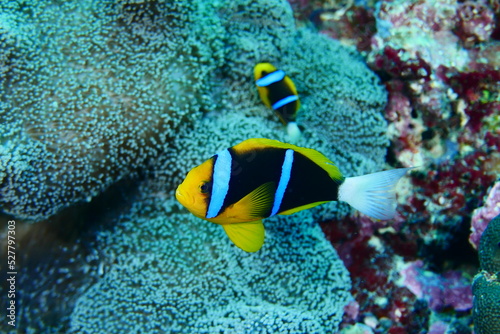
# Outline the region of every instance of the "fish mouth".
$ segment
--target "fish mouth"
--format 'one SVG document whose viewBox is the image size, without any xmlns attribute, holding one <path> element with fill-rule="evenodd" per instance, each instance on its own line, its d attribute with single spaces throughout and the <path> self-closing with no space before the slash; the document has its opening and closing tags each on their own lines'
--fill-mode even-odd
<svg viewBox="0 0 500 334">
<path fill-rule="evenodd" d="M 176 191 L 175 194 L 176 198 L 183 206 L 187 207 L 190 205 L 189 200 L 190 198 L 183 193 L 179 186 Z M 191 202 L 194 202 L 190 204 L 192 204 L 195 202 L 193 201 Z"/>
<path fill-rule="evenodd" d="M 175 194 L 177 200 L 182 203 L 184 200 L 185 202 L 185 198 L 183 194 L 180 190 L 181 189 L 177 188 Z"/>
</svg>

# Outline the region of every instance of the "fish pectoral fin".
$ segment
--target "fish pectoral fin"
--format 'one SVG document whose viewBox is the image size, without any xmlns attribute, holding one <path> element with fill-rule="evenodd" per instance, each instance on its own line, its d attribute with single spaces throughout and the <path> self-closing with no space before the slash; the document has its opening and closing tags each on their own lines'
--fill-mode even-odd
<svg viewBox="0 0 500 334">
<path fill-rule="evenodd" d="M 259 250 L 262 246 L 264 242 L 265 234 L 265 230 L 261 219 L 259 221 L 240 223 L 226 224 L 222 225 L 226 233 L 232 242 L 238 247 L 247 252 L 255 252 Z"/>
<path fill-rule="evenodd" d="M 275 186 L 275 182 L 268 182 L 258 187 L 233 205 L 225 210 L 224 214 L 228 217 L 237 217 L 240 222 L 250 222 L 267 217 L 270 213 L 274 200 Z"/>
</svg>

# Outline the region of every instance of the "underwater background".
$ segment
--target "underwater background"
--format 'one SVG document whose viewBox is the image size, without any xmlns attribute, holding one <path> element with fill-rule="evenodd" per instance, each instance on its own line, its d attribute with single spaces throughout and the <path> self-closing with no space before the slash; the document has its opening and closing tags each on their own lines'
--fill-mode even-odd
<svg viewBox="0 0 500 334">
<path fill-rule="evenodd" d="M 493 219 L 500 214 L 500 3 L 496 0 L 468 1 L 429 0 L 401 1 L 160 0 L 70 1 L 4 1 L 0 1 L 0 272 L 1 333 L 352 333 L 500 333 L 500 218 Z M 295 144 L 318 150 L 334 161 L 346 177 L 395 168 L 416 166 L 398 185 L 398 215 L 390 221 L 376 221 L 337 201 L 295 214 L 265 219 L 266 242 L 258 253 L 245 253 L 231 243 L 219 227 L 193 216 L 175 200 L 174 191 L 188 171 L 220 150 L 252 137 L 289 141 L 287 131 L 276 115 L 260 101 L 253 76 L 254 65 L 266 61 L 285 71 L 296 85 L 302 107 L 296 118 L 302 134 Z"/>
</svg>

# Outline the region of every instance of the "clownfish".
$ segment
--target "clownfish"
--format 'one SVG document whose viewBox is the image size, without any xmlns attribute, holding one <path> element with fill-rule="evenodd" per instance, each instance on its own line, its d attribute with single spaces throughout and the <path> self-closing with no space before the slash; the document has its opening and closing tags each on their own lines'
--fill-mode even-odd
<svg viewBox="0 0 500 334">
<path fill-rule="evenodd" d="M 232 242 L 244 251 L 251 252 L 257 251 L 263 246 L 265 233 L 262 219 L 276 215 L 287 215 L 331 201 L 344 201 L 356 209 L 376 219 L 389 219 L 395 216 L 396 202 L 394 188 L 397 182 L 410 168 L 402 168 L 354 177 L 345 178 L 332 161 L 318 151 L 264 138 L 252 138 L 244 141 L 235 146 L 223 150 L 189 172 L 176 191 L 176 199 L 194 215 L 205 220 L 221 225 Z"/>
<path fill-rule="evenodd" d="M 297 113 L 301 105 L 295 85 L 291 79 L 287 76 L 283 70 L 279 70 L 270 63 L 259 63 L 254 68 L 254 77 L 259 95 L 263 103 L 269 108 L 273 109 L 280 120 L 287 127 L 287 131 L 290 137 L 295 139 L 300 135 L 300 131 L 295 121 Z"/>
</svg>

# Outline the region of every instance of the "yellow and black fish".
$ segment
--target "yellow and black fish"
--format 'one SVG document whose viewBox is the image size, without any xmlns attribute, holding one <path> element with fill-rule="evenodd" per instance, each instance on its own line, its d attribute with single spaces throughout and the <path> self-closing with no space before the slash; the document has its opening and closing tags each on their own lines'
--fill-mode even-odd
<svg viewBox="0 0 500 334">
<path fill-rule="evenodd" d="M 301 105 L 296 88 L 292 80 L 287 76 L 283 70 L 279 70 L 270 63 L 259 63 L 254 68 L 254 76 L 259 95 L 264 104 L 269 108 L 273 109 L 283 124 L 287 126 L 289 133 L 291 129 L 297 128 L 295 122 L 297 113 Z"/>
<path fill-rule="evenodd" d="M 175 192 L 177 200 L 197 217 L 222 225 L 229 238 L 239 247 L 248 252 L 255 252 L 262 247 L 264 240 L 264 227 L 261 219 L 277 215 L 287 215 L 331 201 L 343 201 L 362 212 L 376 219 L 389 219 L 395 216 L 395 196 L 393 187 L 409 168 L 403 168 L 355 177 L 345 178 L 333 162 L 316 150 L 296 146 L 269 139 L 254 138 L 222 151 L 191 170 Z"/>
</svg>

